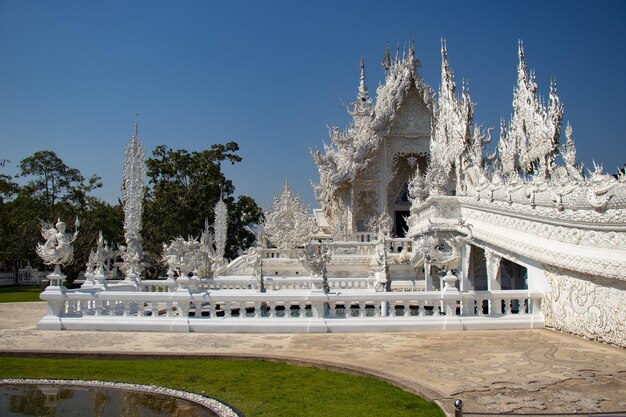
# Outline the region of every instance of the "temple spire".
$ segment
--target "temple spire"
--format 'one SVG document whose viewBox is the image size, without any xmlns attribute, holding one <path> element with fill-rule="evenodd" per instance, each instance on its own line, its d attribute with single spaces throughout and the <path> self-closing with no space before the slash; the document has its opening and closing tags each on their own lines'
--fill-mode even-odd
<svg viewBox="0 0 626 417">
<path fill-rule="evenodd" d="M 382 64 L 385 71 L 386 72 L 388 72 L 392 65 L 392 60 L 390 52 L 389 43 L 387 43 L 386 46 L 385 55 Z"/>
<path fill-rule="evenodd" d="M 363 56 L 361 56 L 360 63 L 360 79 L 357 99 L 355 103 L 353 103 L 353 109 L 349 110 L 349 114 L 355 117 L 355 121 L 362 118 L 362 116 L 370 116 L 371 114 L 372 101 L 368 93 L 368 89 L 366 84 L 365 69 L 365 60 Z"/>
<path fill-rule="evenodd" d="M 139 141 L 138 130 L 138 113 L 136 113 L 135 123 L 134 128 L 133 140 L 135 141 Z"/>
<path fill-rule="evenodd" d="M 441 38 L 441 56 L 442 60 L 441 71 L 441 81 L 440 94 L 450 94 L 451 98 L 456 92 L 456 84 L 454 80 L 454 76 L 449 64 L 448 58 L 447 43 L 445 38 Z"/>
<path fill-rule="evenodd" d="M 358 98 L 358 102 L 368 102 L 370 99 L 368 93 L 368 89 L 366 84 L 365 71 L 365 60 L 363 56 L 361 56 L 360 65 L 360 78 Z"/>
</svg>

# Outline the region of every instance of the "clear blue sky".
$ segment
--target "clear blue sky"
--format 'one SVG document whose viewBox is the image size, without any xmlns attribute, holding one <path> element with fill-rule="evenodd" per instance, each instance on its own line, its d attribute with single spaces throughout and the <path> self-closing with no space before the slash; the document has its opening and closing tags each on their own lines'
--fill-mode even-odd
<svg viewBox="0 0 626 417">
<path fill-rule="evenodd" d="M 447 37 L 450 60 L 458 80 L 468 78 L 473 98 L 477 103 L 476 122 L 497 128 L 500 117 L 509 118 L 516 74 L 518 38 L 524 41 L 529 66 L 535 69 L 541 92 L 547 96 L 550 77 L 557 79 L 566 117 L 572 123 L 581 159 L 590 167 L 592 158 L 603 163 L 609 173 L 626 163 L 626 104 L 626 47 L 626 1 L 526 1 L 392 2 L 370 1 L 249 2 L 185 1 L 40 1 L 0 0 L 0 157 L 12 161 L 1 172 L 14 175 L 18 162 L 38 150 L 53 149 L 68 165 L 78 168 L 86 177 L 98 173 L 105 183 L 97 195 L 113 203 L 119 198 L 123 150 L 132 133 L 135 113 L 140 113 L 140 135 L 149 152 L 160 144 L 191 150 L 207 149 L 211 144 L 234 140 L 240 144 L 243 163 L 225 168 L 240 194 L 252 195 L 260 205 L 269 205 L 273 194 L 280 191 L 286 176 L 307 203 L 314 202 L 310 182 L 319 179 L 308 150 L 327 140 L 327 125 L 345 126 L 349 121 L 343 105 L 356 97 L 361 53 L 366 57 L 368 85 L 372 94 L 383 79 L 381 62 L 387 41 L 393 46 L 415 38 L 417 56 L 423 63 L 422 75 L 434 89 L 438 88 L 440 69 L 440 37 Z"/>
</svg>

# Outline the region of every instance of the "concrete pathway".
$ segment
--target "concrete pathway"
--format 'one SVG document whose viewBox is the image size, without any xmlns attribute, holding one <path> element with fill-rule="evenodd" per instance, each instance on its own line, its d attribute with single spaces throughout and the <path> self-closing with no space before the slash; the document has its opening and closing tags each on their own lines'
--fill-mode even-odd
<svg viewBox="0 0 626 417">
<path fill-rule="evenodd" d="M 553 413 L 626 412 L 626 349 L 619 348 L 548 330 L 488 331 L 412 333 L 330 334 L 228 334 L 40 331 L 35 328 L 37 321 L 46 313 L 45 303 L 0 303 L 0 354 L 73 354 L 77 353 L 99 355 L 123 354 L 134 355 L 168 355 L 196 357 L 261 357 L 299 364 L 314 364 L 321 367 L 371 375 L 384 379 L 407 390 L 435 400 L 449 413 L 453 415 L 453 398 L 463 399 L 466 416 L 471 412 L 509 412 L 538 414 Z"/>
</svg>

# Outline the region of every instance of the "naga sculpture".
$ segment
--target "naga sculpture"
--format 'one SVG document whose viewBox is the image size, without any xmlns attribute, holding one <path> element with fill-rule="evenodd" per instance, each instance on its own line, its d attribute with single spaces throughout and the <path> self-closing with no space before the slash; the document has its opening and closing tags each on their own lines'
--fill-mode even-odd
<svg viewBox="0 0 626 417">
<path fill-rule="evenodd" d="M 450 237 L 443 237 L 440 232 L 433 231 L 433 228 L 418 239 L 415 246 L 422 255 L 424 259 L 433 265 L 447 272 L 455 271 L 460 267 L 461 259 L 461 247 L 471 242 L 472 238 L 472 226 L 465 223 L 461 218 L 458 225 L 461 230 L 466 233 L 466 236 L 456 234 Z"/>
</svg>

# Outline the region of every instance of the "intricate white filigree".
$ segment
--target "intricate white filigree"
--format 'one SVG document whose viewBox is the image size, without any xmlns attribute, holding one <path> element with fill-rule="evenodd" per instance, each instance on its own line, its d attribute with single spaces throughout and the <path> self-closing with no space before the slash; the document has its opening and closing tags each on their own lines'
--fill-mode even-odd
<svg viewBox="0 0 626 417">
<path fill-rule="evenodd" d="M 272 244 L 279 248 L 293 248 L 305 245 L 309 240 L 312 234 L 316 232 L 317 228 L 315 221 L 309 214 L 309 209 L 304 206 L 301 201 L 299 195 L 294 194 L 288 182 L 286 181 L 281 196 L 275 195 L 272 209 L 265 212 L 264 229 L 264 233 Z"/>
<path fill-rule="evenodd" d="M 551 81 L 548 106 L 540 97 L 534 73 L 529 72 L 522 43 L 520 41 L 518 51 L 519 61 L 516 87 L 514 91 L 513 106 L 513 114 L 508 130 L 501 126 L 501 139 L 498 149 L 503 162 L 502 167 L 503 175 L 510 175 L 519 170 L 528 173 L 536 170 L 546 177 L 550 176 L 554 168 L 554 160 L 559 147 L 561 127 L 564 109 L 557 92 L 556 81 Z"/>
<path fill-rule="evenodd" d="M 143 255 L 141 229 L 142 231 L 142 210 L 145 187 L 146 168 L 144 159 L 145 155 L 145 148 L 139 139 L 138 130 L 138 124 L 136 121 L 135 126 L 134 135 L 126 147 L 125 152 L 123 182 L 124 231 L 124 235 L 126 244 L 122 257 L 124 262 L 120 264 L 120 268 L 127 277 L 140 277 L 143 267 L 142 259 Z"/>
<path fill-rule="evenodd" d="M 598 340 L 626 347 L 626 311 L 623 307 L 626 303 L 626 284 L 617 284 L 601 278 L 588 275 L 576 274 L 556 268 L 548 268 L 546 274 L 549 284 L 549 289 L 542 302 L 546 326 L 559 330 L 581 335 L 587 338 Z"/>
<path fill-rule="evenodd" d="M 115 251 L 110 248 L 107 241 L 103 237 L 102 231 L 100 231 L 95 252 L 94 253 L 95 263 L 94 267 L 95 273 L 99 275 L 103 275 L 110 270 L 110 265 L 115 255 Z"/>
<path fill-rule="evenodd" d="M 467 225 L 462 219 L 458 225 L 467 235 L 465 236 L 455 233 L 448 237 L 445 236 L 451 233 L 444 233 L 436 231 L 434 227 L 431 226 L 429 231 L 418 238 L 416 242 L 416 248 L 423 256 L 427 262 L 445 271 L 457 270 L 460 266 L 461 260 L 461 247 L 471 242 L 473 236 L 471 225 Z"/>
<path fill-rule="evenodd" d="M 331 259 L 330 251 L 326 248 L 311 242 L 304 247 L 302 256 L 300 260 L 303 266 L 310 271 L 313 276 L 320 277 L 323 279 L 323 291 L 327 294 L 330 290 L 327 278 L 327 265 Z"/>
<path fill-rule="evenodd" d="M 177 272 L 179 277 L 184 277 L 193 272 L 197 273 L 200 268 L 206 264 L 206 252 L 198 240 L 194 238 L 190 237 L 186 240 L 181 237 L 177 237 L 171 241 L 169 245 L 163 243 L 163 254 L 162 259 L 168 266 L 170 271 Z"/>
<path fill-rule="evenodd" d="M 395 62 L 391 61 L 388 48 L 385 57 L 386 83 L 378 88 L 376 104 L 373 108 L 365 85 L 364 62 L 361 63 L 361 77 L 357 99 L 349 113 L 354 119 L 346 131 L 334 127 L 330 129 L 331 144 L 323 146 L 323 152 L 318 149 L 312 155 L 320 174 L 320 184 L 314 186 L 317 199 L 329 219 L 337 224 L 344 233 L 350 236 L 354 225 L 337 220 L 346 204 L 345 193 L 360 173 L 367 168 L 379 150 L 381 142 L 389 132 L 390 127 L 398 113 L 401 105 L 407 98 L 410 89 L 415 88 L 428 110 L 432 112 L 433 102 L 433 94 L 417 72 L 420 65 L 415 56 L 414 46 L 412 43 L 401 59 L 397 56 Z"/>
<path fill-rule="evenodd" d="M 66 228 L 66 224 L 59 219 L 54 227 L 51 223 L 42 221 L 41 224 L 41 231 L 42 237 L 47 241 L 43 244 L 37 243 L 36 252 L 42 259 L 46 265 L 54 265 L 55 269 L 54 273 L 60 276 L 60 266 L 72 263 L 73 259 L 73 248 L 72 244 L 76 239 L 78 235 L 78 229 L 80 222 L 76 217 L 75 226 L 75 231 L 73 235 L 65 232 Z"/>
<path fill-rule="evenodd" d="M 214 233 L 215 257 L 218 259 L 224 259 L 227 237 L 227 220 L 228 214 L 227 207 L 223 199 L 219 200 L 214 209 L 214 215 L 215 219 L 213 227 Z"/>
</svg>

